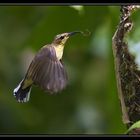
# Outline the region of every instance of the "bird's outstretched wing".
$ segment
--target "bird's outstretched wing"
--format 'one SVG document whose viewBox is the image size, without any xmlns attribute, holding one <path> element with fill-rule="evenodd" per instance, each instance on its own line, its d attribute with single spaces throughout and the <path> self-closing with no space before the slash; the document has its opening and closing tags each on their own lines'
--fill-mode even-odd
<svg viewBox="0 0 140 140">
<path fill-rule="evenodd" d="M 57 59 L 56 55 L 55 50 L 51 45 L 46 45 L 48 46 L 44 46 L 37 54 L 32 61 L 29 67 L 26 75 L 25 78 L 26 79 L 32 80 L 34 84 L 40 86 L 42 89 L 51 93 L 56 93 L 60 91 L 66 87 L 67 83 L 68 80 L 66 71 L 64 65 Z"/>
</svg>

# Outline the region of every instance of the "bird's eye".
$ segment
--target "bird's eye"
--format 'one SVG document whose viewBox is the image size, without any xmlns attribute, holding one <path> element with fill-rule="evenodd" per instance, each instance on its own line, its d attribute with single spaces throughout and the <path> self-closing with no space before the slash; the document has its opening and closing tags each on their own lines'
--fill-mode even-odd
<svg viewBox="0 0 140 140">
<path fill-rule="evenodd" d="M 64 36 L 61 36 L 60 38 L 61 40 L 64 39 Z"/>
</svg>

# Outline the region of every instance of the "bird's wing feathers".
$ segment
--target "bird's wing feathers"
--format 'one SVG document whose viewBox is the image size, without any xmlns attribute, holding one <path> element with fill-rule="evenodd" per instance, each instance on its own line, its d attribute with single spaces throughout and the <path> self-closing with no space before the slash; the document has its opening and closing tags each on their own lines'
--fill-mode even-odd
<svg viewBox="0 0 140 140">
<path fill-rule="evenodd" d="M 28 79 L 32 79 L 33 83 L 40 86 L 43 89 L 52 93 L 58 92 L 65 88 L 65 87 L 67 84 L 67 74 L 64 65 L 57 59 L 54 48 L 51 46 L 46 46 L 41 49 L 34 58 L 30 65 L 26 75 L 27 80 Z"/>
</svg>

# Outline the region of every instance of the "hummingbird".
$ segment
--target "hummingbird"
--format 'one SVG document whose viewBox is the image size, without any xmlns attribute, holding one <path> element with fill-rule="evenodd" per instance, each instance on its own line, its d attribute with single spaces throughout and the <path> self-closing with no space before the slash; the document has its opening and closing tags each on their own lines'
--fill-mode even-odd
<svg viewBox="0 0 140 140">
<path fill-rule="evenodd" d="M 68 78 L 66 70 L 64 65 L 62 61 L 63 53 L 65 44 L 69 37 L 74 35 L 78 33 L 82 33 L 83 35 L 83 32 L 79 31 L 76 31 L 72 32 L 64 33 L 56 35 L 54 39 L 51 44 L 48 44 L 42 47 L 34 57 L 32 61 L 29 66 L 24 78 L 23 79 L 14 90 L 13 93 L 15 97 L 18 102 L 23 103 L 28 102 L 30 98 L 31 89 L 33 85 L 37 85 L 38 86 L 45 91 L 51 94 L 57 93 L 61 91 L 67 86 L 68 82 Z"/>
</svg>

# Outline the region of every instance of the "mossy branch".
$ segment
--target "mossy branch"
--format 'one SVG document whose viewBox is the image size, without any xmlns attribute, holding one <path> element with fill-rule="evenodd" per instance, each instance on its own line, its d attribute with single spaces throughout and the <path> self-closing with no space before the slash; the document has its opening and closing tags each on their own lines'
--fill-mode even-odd
<svg viewBox="0 0 140 140">
<path fill-rule="evenodd" d="M 140 72 L 137 68 L 137 65 L 136 65 L 134 56 L 129 52 L 127 42 L 124 41 L 124 39 L 127 33 L 132 30 L 133 24 L 133 23 L 130 18 L 132 12 L 140 7 L 139 5 L 132 5 L 130 6 L 121 6 L 121 11 L 120 9 L 121 14 L 120 17 L 120 21 L 118 25 L 117 29 L 112 39 L 112 46 L 114 58 L 115 67 L 117 84 L 118 91 L 118 95 L 120 100 L 122 111 L 122 115 L 123 123 L 126 124 L 127 128 L 128 128 L 140 119 Z M 140 132 L 138 133 L 137 131 L 137 134 L 140 134 Z M 136 133 L 132 133 L 130 134 L 134 134 Z"/>
</svg>

